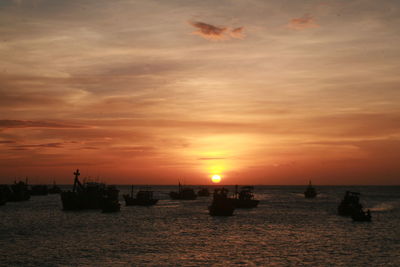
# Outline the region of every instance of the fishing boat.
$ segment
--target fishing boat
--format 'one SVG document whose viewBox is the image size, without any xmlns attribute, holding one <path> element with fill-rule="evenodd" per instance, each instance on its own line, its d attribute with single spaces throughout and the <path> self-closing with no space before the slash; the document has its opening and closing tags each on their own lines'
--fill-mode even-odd
<svg viewBox="0 0 400 267">
<path fill-rule="evenodd" d="M 369 208 L 365 213 L 365 211 L 361 209 L 357 211 L 354 211 L 351 216 L 354 222 L 355 221 L 363 221 L 367 222 L 371 221 L 371 214 Z"/>
<path fill-rule="evenodd" d="M 0 185 L 0 206 L 5 205 L 11 193 L 11 190 L 9 186 L 7 185 Z"/>
<path fill-rule="evenodd" d="M 118 195 L 119 191 L 113 186 L 107 186 L 103 183 L 89 182 L 81 183 L 78 178 L 80 174 L 79 169 L 74 173 L 75 177 L 72 191 L 65 191 L 61 192 L 61 196 L 62 204 L 64 210 L 71 210 L 94 209 L 101 209 L 104 202 L 104 198 L 111 198 L 107 201 L 118 201 Z"/>
<path fill-rule="evenodd" d="M 158 201 L 158 199 L 154 199 L 153 195 L 153 191 L 147 190 L 141 190 L 136 193 L 136 198 L 134 198 L 133 193 L 133 185 L 132 185 L 131 189 L 131 193 L 132 194 L 128 195 L 129 194 L 123 195 L 125 202 L 126 206 L 140 205 L 141 206 L 148 206 L 155 205 Z"/>
<path fill-rule="evenodd" d="M 359 197 L 360 193 L 356 192 L 346 191 L 344 197 L 338 207 L 338 214 L 342 216 L 350 216 L 355 212 L 362 210 L 362 206 L 359 201 Z"/>
<path fill-rule="evenodd" d="M 211 194 L 210 193 L 208 189 L 209 188 L 202 187 L 204 188 L 202 188 L 197 192 L 197 196 L 202 197 L 207 197 Z"/>
<path fill-rule="evenodd" d="M 33 196 L 41 196 L 48 195 L 48 189 L 47 185 L 31 185 L 30 195 Z"/>
<path fill-rule="evenodd" d="M 311 181 L 310 179 L 309 184 L 307 188 L 304 193 L 305 198 L 315 198 L 317 196 L 317 192 L 315 188 L 312 185 Z"/>
<path fill-rule="evenodd" d="M 100 204 L 103 213 L 116 212 L 120 211 L 120 204 L 118 198 L 119 191 L 115 186 L 111 185 L 107 186 L 102 197 L 101 202 L 101 206 Z"/>
<path fill-rule="evenodd" d="M 61 193 L 61 188 L 58 186 L 57 186 L 55 181 L 53 181 L 53 185 L 52 187 L 48 189 L 48 193 L 51 194 L 57 194 Z"/>
<path fill-rule="evenodd" d="M 254 198 L 253 190 L 253 186 L 246 186 L 242 187 L 240 191 L 238 191 L 238 185 L 236 185 L 235 188 L 235 192 L 234 197 L 232 200 L 233 203 L 236 208 L 252 208 L 257 207 L 258 203 L 259 205 L 259 201 Z"/>
<path fill-rule="evenodd" d="M 26 201 L 30 199 L 30 193 L 29 191 L 27 182 L 19 181 L 18 183 L 16 182 L 10 186 L 11 188 L 11 192 L 9 196 L 8 197 L 7 201 L 13 202 Z"/>
<path fill-rule="evenodd" d="M 178 192 L 172 191 L 169 194 L 171 198 L 171 199 L 180 200 L 194 200 L 198 197 L 192 188 L 184 187 L 182 187 L 179 181 L 178 188 Z"/>
<path fill-rule="evenodd" d="M 209 214 L 212 216 L 232 216 L 235 209 L 235 206 L 231 198 L 228 198 L 228 190 L 224 188 L 219 188 L 214 190 L 213 196 L 213 200 L 211 204 L 208 208 L 209 210 Z"/>
</svg>

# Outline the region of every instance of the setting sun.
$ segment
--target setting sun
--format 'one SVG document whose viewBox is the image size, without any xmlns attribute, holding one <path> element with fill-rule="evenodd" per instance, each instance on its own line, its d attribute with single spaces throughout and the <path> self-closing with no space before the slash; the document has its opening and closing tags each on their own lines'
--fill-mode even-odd
<svg viewBox="0 0 400 267">
<path fill-rule="evenodd" d="M 222 180 L 221 179 L 220 175 L 213 175 L 212 178 L 211 177 L 213 183 L 218 183 Z"/>
</svg>

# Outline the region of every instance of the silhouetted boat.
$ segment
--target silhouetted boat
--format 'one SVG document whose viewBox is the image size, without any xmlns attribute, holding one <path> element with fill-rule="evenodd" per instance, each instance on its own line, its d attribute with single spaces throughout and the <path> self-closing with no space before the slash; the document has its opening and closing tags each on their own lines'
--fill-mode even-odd
<svg viewBox="0 0 400 267">
<path fill-rule="evenodd" d="M 119 191 L 115 186 L 109 185 L 111 186 L 107 186 L 102 197 L 101 204 L 102 213 L 103 212 L 116 212 L 120 211 L 120 204 L 118 199 Z"/>
<path fill-rule="evenodd" d="M 9 186 L 7 185 L 0 185 L 0 206 L 3 205 L 5 205 L 11 193 L 11 190 Z"/>
<path fill-rule="evenodd" d="M 365 212 L 361 209 L 357 211 L 354 211 L 351 216 L 354 221 L 371 221 L 371 215 L 370 210 L 367 210 L 367 212 Z"/>
<path fill-rule="evenodd" d="M 64 211 L 65 210 L 97 209 L 102 208 L 102 203 L 110 203 L 113 201 L 118 201 L 118 195 L 119 191 L 114 186 L 110 186 L 106 187 L 106 185 L 102 183 L 89 182 L 82 184 L 81 183 L 78 178 L 80 174 L 78 169 L 74 174 L 75 176 L 74 183 L 72 191 L 65 191 L 61 192 L 61 198 Z M 106 198 L 108 202 L 103 202 Z"/>
<path fill-rule="evenodd" d="M 240 192 L 238 192 L 238 187 L 236 184 L 235 189 L 235 193 L 234 197 L 232 201 L 236 208 L 252 208 L 257 207 L 258 203 L 259 205 L 259 200 L 254 199 L 253 188 L 252 186 L 246 186 L 242 187 Z"/>
<path fill-rule="evenodd" d="M 133 185 L 131 188 L 131 194 L 129 195 L 123 195 L 126 205 L 127 206 L 138 205 L 142 206 L 146 206 L 155 205 L 158 201 L 158 199 L 154 199 L 153 196 L 153 191 L 147 190 L 141 190 L 137 192 L 136 197 L 135 199 L 133 196 Z"/>
<path fill-rule="evenodd" d="M 30 199 L 30 191 L 29 193 L 27 182 L 25 182 L 19 181 L 18 183 L 16 182 L 10 186 L 11 188 L 11 192 L 9 196 L 8 197 L 7 201 L 13 202 L 26 201 Z"/>
<path fill-rule="evenodd" d="M 41 196 L 48 195 L 48 189 L 47 185 L 31 185 L 30 195 L 33 196 Z"/>
<path fill-rule="evenodd" d="M 304 193 L 305 198 L 315 198 L 317 196 L 317 192 L 315 188 L 312 186 L 311 181 L 310 179 L 309 184 L 307 188 Z"/>
<path fill-rule="evenodd" d="M 215 189 L 213 195 L 213 200 L 211 204 L 208 208 L 209 210 L 209 214 L 212 216 L 232 216 L 235 209 L 235 206 L 231 198 L 228 198 L 227 194 L 228 190 L 224 188 L 219 188 L 221 189 Z"/>
<path fill-rule="evenodd" d="M 179 182 L 178 188 L 178 192 L 171 191 L 170 194 L 169 194 L 172 199 L 187 200 L 193 200 L 197 198 L 197 197 L 193 189 L 191 188 L 183 188 Z"/>
<path fill-rule="evenodd" d="M 197 196 L 202 197 L 206 197 L 210 195 L 210 193 L 208 189 L 209 188 L 202 188 L 198 191 Z"/>
<path fill-rule="evenodd" d="M 346 191 L 343 199 L 339 205 L 338 208 L 338 214 L 342 216 L 350 216 L 354 213 L 360 211 L 358 210 L 362 210 L 362 206 L 359 201 L 359 197 L 360 193 L 356 192 Z"/>
<path fill-rule="evenodd" d="M 48 189 L 48 193 L 51 194 L 58 194 L 62 192 L 60 191 L 62 191 L 60 187 L 56 185 L 55 181 L 54 180 L 53 185 L 52 187 Z"/>
</svg>

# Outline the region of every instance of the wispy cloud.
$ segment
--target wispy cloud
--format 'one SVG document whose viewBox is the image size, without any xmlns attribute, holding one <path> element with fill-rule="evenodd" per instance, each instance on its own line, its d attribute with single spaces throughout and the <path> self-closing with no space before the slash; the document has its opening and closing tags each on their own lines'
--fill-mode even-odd
<svg viewBox="0 0 400 267">
<path fill-rule="evenodd" d="M 0 128 L 22 128 L 35 127 L 42 128 L 81 128 L 81 126 L 56 122 L 40 121 L 20 120 L 0 120 Z"/>
<path fill-rule="evenodd" d="M 244 27 L 239 27 L 232 29 L 228 27 L 222 26 L 221 27 L 202 22 L 191 22 L 193 21 L 189 22 L 192 26 L 198 29 L 198 30 L 192 33 L 200 36 L 208 40 L 227 40 L 231 38 L 242 39 L 244 38 Z"/>
<path fill-rule="evenodd" d="M 303 16 L 298 18 L 294 18 L 290 20 L 287 26 L 289 28 L 297 30 L 301 30 L 309 28 L 314 28 L 319 27 L 319 26 L 315 21 L 313 17 L 307 14 L 306 14 Z"/>
<path fill-rule="evenodd" d="M 244 31 L 244 27 L 242 26 L 243 27 L 238 27 L 233 29 L 230 33 L 231 37 L 240 39 L 244 39 L 245 36 Z"/>
</svg>

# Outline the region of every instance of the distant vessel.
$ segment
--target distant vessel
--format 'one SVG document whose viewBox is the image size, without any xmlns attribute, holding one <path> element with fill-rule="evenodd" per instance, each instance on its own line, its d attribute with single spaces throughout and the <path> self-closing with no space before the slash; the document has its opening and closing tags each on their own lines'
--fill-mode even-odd
<svg viewBox="0 0 400 267">
<path fill-rule="evenodd" d="M 88 182 L 83 184 L 82 185 L 78 178 L 80 174 L 79 169 L 74 173 L 75 177 L 72 191 L 65 191 L 61 192 L 61 198 L 64 211 L 65 210 L 97 209 L 103 208 L 101 207 L 107 205 L 113 201 L 118 201 L 118 195 L 119 191 L 113 186 L 107 186 L 103 183 Z"/>
<path fill-rule="evenodd" d="M 362 205 L 359 201 L 359 197 L 360 193 L 356 192 L 346 191 L 343 199 L 339 205 L 338 208 L 338 214 L 342 216 L 351 216 L 354 221 L 371 221 L 371 217 L 370 210 L 364 211 Z"/>
<path fill-rule="evenodd" d="M 0 185 L 0 206 L 5 205 L 8 199 L 10 194 L 11 194 L 11 190 L 8 185 Z"/>
<path fill-rule="evenodd" d="M 196 194 L 192 188 L 183 188 L 179 182 L 178 188 L 178 192 L 171 191 L 169 194 L 172 199 L 187 200 L 194 200 L 197 198 Z"/>
<path fill-rule="evenodd" d="M 33 196 L 41 196 L 48 195 L 48 189 L 47 185 L 31 185 L 30 195 Z"/>
<path fill-rule="evenodd" d="M 253 188 L 253 186 L 246 186 L 242 187 L 240 191 L 238 191 L 238 187 L 236 184 L 235 189 L 235 194 L 233 199 L 232 200 L 233 203 L 236 208 L 252 208 L 257 207 L 258 203 L 259 205 L 259 200 L 254 199 Z"/>
<path fill-rule="evenodd" d="M 18 181 L 20 182 L 16 183 L 18 182 L 13 182 L 15 183 L 11 185 L 11 192 L 9 196 L 8 197 L 7 201 L 13 202 L 26 201 L 30 199 L 30 193 L 28 189 L 28 185 L 27 182 Z"/>
<path fill-rule="evenodd" d="M 206 197 L 210 195 L 210 193 L 208 189 L 209 188 L 202 187 L 204 188 L 202 188 L 198 191 L 197 196 L 202 197 Z"/>
<path fill-rule="evenodd" d="M 305 198 L 315 198 L 317 196 L 317 192 L 315 188 L 312 186 L 311 181 L 310 179 L 309 184 L 307 188 L 304 193 Z"/>
<path fill-rule="evenodd" d="M 60 187 L 56 185 L 55 181 L 53 181 L 53 185 L 52 187 L 48 189 L 48 193 L 51 194 L 57 194 L 61 193 L 61 189 Z"/>
<path fill-rule="evenodd" d="M 100 204 L 103 213 L 113 212 L 117 212 L 120 211 L 120 204 L 118 198 L 119 190 L 114 186 L 107 186 L 106 190 L 104 192 L 103 197 L 102 195 L 101 206 Z"/>
<path fill-rule="evenodd" d="M 144 206 L 148 206 L 155 205 L 158 201 L 158 199 L 154 199 L 153 196 L 153 191 L 147 190 L 141 190 L 137 192 L 136 197 L 135 199 L 133 196 L 133 186 L 132 184 L 131 190 L 131 194 L 129 195 L 123 195 L 126 205 L 127 206 L 137 205 Z"/>
<path fill-rule="evenodd" d="M 215 189 L 213 195 L 213 200 L 211 204 L 208 208 L 209 210 L 209 214 L 212 216 L 232 216 L 235 209 L 235 206 L 231 198 L 228 198 L 227 194 L 228 190 L 224 188 L 219 188 L 221 189 Z"/>
</svg>

